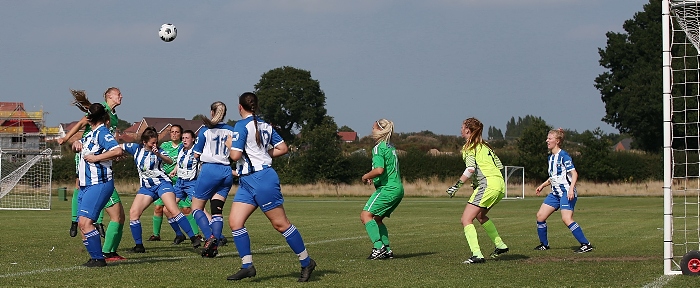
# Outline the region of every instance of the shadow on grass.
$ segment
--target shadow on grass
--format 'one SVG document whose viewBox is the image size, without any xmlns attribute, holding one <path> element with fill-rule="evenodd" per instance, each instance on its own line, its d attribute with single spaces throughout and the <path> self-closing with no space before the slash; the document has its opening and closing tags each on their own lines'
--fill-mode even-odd
<svg viewBox="0 0 700 288">
<path fill-rule="evenodd" d="M 395 254 L 393 259 L 407 259 L 409 258 L 420 257 L 435 254 L 437 253 L 435 252 L 423 252 L 419 253 L 401 254 Z M 392 259 L 380 259 L 383 261 L 389 261 Z"/>
<path fill-rule="evenodd" d="M 530 257 L 525 255 L 519 254 L 502 254 L 502 255 L 495 259 L 487 258 L 487 261 L 513 261 L 529 259 Z"/>
<path fill-rule="evenodd" d="M 250 282 L 263 282 L 267 280 L 280 278 L 286 278 L 290 279 L 290 283 L 292 282 L 296 282 L 300 274 L 300 268 L 299 271 L 291 272 L 286 274 L 272 275 L 261 277 L 255 277 L 250 280 Z M 309 282 L 320 281 L 322 277 L 328 274 L 340 274 L 340 272 L 336 270 L 324 269 L 316 269 L 311 275 Z"/>
</svg>

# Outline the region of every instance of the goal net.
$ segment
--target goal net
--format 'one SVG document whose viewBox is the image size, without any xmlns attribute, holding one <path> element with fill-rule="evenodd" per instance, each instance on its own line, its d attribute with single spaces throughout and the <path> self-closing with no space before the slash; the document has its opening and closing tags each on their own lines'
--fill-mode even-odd
<svg viewBox="0 0 700 288">
<path fill-rule="evenodd" d="M 700 1 L 663 0 L 662 5 L 663 49 L 663 76 L 664 174 L 663 190 L 664 194 L 664 275 L 681 274 L 688 265 L 683 263 L 685 255 L 694 250 L 700 250 L 700 119 L 700 70 L 698 54 L 700 50 Z"/>
<path fill-rule="evenodd" d="M 504 166 L 504 178 L 506 186 L 504 198 L 509 199 L 521 199 L 525 197 L 525 172 L 524 167 L 520 166 Z"/>
<path fill-rule="evenodd" d="M 45 149 L 44 151 L 38 152 L 4 152 L 0 149 L 0 209 L 11 210 L 49 210 L 51 202 L 51 189 L 52 153 L 51 149 Z"/>
</svg>

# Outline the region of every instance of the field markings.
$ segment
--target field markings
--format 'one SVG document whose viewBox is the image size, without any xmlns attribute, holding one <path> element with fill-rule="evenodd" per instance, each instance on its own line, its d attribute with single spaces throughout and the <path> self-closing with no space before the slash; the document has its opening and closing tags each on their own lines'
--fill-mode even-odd
<svg viewBox="0 0 700 288">
<path fill-rule="evenodd" d="M 5 274 L 0 274 L 0 278 L 20 277 L 30 275 L 41 274 L 55 272 L 62 272 L 80 269 L 90 269 L 81 265 L 82 266 L 76 266 L 61 268 L 48 268 L 28 271 Z M 127 262 L 136 263 L 156 260 L 160 261 L 165 260 L 176 260 L 196 258 L 201 258 L 201 256 L 198 255 L 194 256 L 163 257 L 152 257 L 135 259 L 131 259 L 119 262 Z M 362 236 L 348 237 L 322 240 L 304 243 L 308 246 L 342 241 L 348 241 L 368 238 L 364 235 Z M 260 249 L 252 250 L 253 253 L 256 253 L 286 248 L 290 247 L 287 245 L 280 245 Z M 238 252 L 227 252 L 218 254 L 219 256 L 238 255 Z"/>
<path fill-rule="evenodd" d="M 662 275 L 654 281 L 643 286 L 643 288 L 660 288 L 667 284 L 675 275 Z"/>
</svg>

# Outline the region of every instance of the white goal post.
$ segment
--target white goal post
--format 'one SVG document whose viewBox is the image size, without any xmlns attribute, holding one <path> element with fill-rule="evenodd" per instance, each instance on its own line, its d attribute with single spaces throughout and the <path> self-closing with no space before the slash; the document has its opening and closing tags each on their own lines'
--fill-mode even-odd
<svg viewBox="0 0 700 288">
<path fill-rule="evenodd" d="M 664 230 L 663 235 L 663 269 L 665 275 L 688 274 L 700 274 L 700 260 L 698 255 L 700 248 L 700 95 L 700 60 L 698 56 L 700 49 L 700 0 L 662 0 L 662 18 L 663 100 L 663 156 L 664 160 L 663 181 L 664 206 L 663 211 Z"/>
<path fill-rule="evenodd" d="M 50 210 L 51 199 L 52 149 L 46 149 L 42 151 L 30 152 L 25 151 L 13 152 L 9 152 L 0 150 L 0 209 L 7 210 Z"/>
<path fill-rule="evenodd" d="M 506 186 L 505 189 L 505 199 L 523 199 L 525 196 L 525 172 L 524 167 L 520 166 L 504 166 L 504 178 Z"/>
</svg>

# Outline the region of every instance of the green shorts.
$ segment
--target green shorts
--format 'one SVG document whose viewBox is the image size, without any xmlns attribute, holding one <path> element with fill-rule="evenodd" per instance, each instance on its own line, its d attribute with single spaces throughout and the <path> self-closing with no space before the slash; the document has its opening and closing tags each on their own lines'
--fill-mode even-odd
<svg viewBox="0 0 700 288">
<path fill-rule="evenodd" d="M 186 197 L 188 198 L 182 199 L 178 202 L 178 207 L 181 208 L 190 208 L 191 206 L 191 201 L 190 197 Z M 159 206 L 164 206 L 164 204 L 161 197 L 154 202 L 154 205 Z"/>
<path fill-rule="evenodd" d="M 475 189 L 468 202 L 469 203 L 482 208 L 490 208 L 498 203 L 504 197 L 505 193 L 504 184 L 502 180 L 500 181 L 495 181 L 494 185 L 481 185 Z"/>
<path fill-rule="evenodd" d="M 114 205 L 121 202 L 120 198 L 116 189 L 115 188 L 107 203 L 105 207 L 106 208 L 112 207 Z"/>
<path fill-rule="evenodd" d="M 373 215 L 385 217 L 390 217 L 391 214 L 401 202 L 404 195 L 404 191 L 403 187 L 398 187 L 384 186 L 379 188 L 372 194 L 362 210 L 370 212 Z"/>
</svg>

